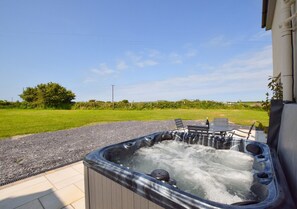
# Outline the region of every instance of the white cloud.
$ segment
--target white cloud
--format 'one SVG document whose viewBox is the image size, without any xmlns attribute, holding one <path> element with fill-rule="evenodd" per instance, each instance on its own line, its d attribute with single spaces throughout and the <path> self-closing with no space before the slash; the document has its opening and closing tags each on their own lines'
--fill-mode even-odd
<svg viewBox="0 0 297 209">
<path fill-rule="evenodd" d="M 213 47 L 226 47 L 231 45 L 232 43 L 231 41 L 226 39 L 223 35 L 219 35 L 219 36 L 214 37 L 207 42 L 206 45 Z"/>
<path fill-rule="evenodd" d="M 125 61 L 121 60 L 117 62 L 116 67 L 117 70 L 124 70 L 128 68 L 128 66 Z"/>
<path fill-rule="evenodd" d="M 198 63 L 196 66 L 197 68 L 203 70 L 212 71 L 216 69 L 217 68 L 209 64 L 205 63 Z"/>
<path fill-rule="evenodd" d="M 158 57 L 159 52 L 156 50 L 148 50 L 150 51 L 141 52 L 137 53 L 129 51 L 124 54 L 123 58 L 116 60 L 112 63 L 107 64 L 105 63 L 101 63 L 98 68 L 94 68 L 88 71 L 92 73 L 91 75 L 87 75 L 83 82 L 86 83 L 91 83 L 97 81 L 98 78 L 94 77 L 93 74 L 97 74 L 97 75 L 106 77 L 113 75 L 118 75 L 126 72 L 127 69 L 132 69 L 132 67 L 137 68 L 143 68 L 157 65 L 159 64 L 156 58 Z M 111 66 L 113 67 L 108 67 Z"/>
<path fill-rule="evenodd" d="M 92 72 L 101 76 L 104 76 L 109 75 L 115 73 L 115 71 L 109 68 L 105 63 L 101 63 L 98 68 L 95 68 L 91 69 L 91 73 Z"/>
<path fill-rule="evenodd" d="M 260 51 L 254 53 L 250 55 L 251 54 L 239 56 L 235 58 L 227 63 L 223 64 L 222 67 L 223 68 L 225 72 L 236 71 L 241 71 L 239 72 L 246 71 L 260 70 L 267 69 L 272 70 L 272 61 L 271 56 L 272 58 L 272 48 L 271 46 L 267 46 Z"/>
<path fill-rule="evenodd" d="M 117 91 L 117 100 L 126 99 L 130 101 L 152 101 L 166 99 L 166 100 L 193 99 L 209 99 L 225 101 L 230 100 L 246 100 L 246 95 L 250 95 L 249 99 L 260 100 L 265 98 L 265 93 L 267 89 L 268 76 L 272 74 L 272 46 L 267 46 L 258 51 L 252 53 L 237 55 L 228 61 L 220 65 L 214 65 L 211 63 L 200 63 L 195 66 L 196 72 L 191 74 L 186 74 L 183 76 L 168 77 L 162 80 L 156 80 L 149 82 L 144 82 L 128 85 L 118 86 Z M 136 53 L 130 52 L 125 54 L 124 58 L 114 62 L 114 65 L 108 65 L 105 63 L 101 63 L 98 68 L 91 69 L 91 72 L 101 76 L 108 76 L 121 73 L 126 73 L 126 69 L 131 67 L 142 68 L 157 65 L 161 62 L 179 64 L 183 63 L 182 58 L 186 58 L 186 54 L 181 54 L 174 52 L 166 54 L 158 52 L 154 57 L 148 51 Z M 84 80 L 84 83 L 94 82 L 98 77 L 90 75 Z M 167 76 L 174 76 L 173 73 Z M 182 68 L 183 64 L 178 67 Z M 106 93 L 107 97 L 110 94 Z"/>
<path fill-rule="evenodd" d="M 133 65 L 140 68 L 146 68 L 144 67 L 154 66 L 158 64 L 158 63 L 155 59 L 149 58 L 147 58 L 147 54 L 143 53 L 144 52 L 137 53 L 131 52 L 127 52 L 126 55 L 132 64 Z"/>
<path fill-rule="evenodd" d="M 252 41 L 256 41 L 264 39 L 271 36 L 271 32 L 269 31 L 265 31 L 263 30 L 259 32 L 254 35 L 249 39 Z"/>
<path fill-rule="evenodd" d="M 183 59 L 185 58 L 189 58 L 194 57 L 197 55 L 197 50 L 192 48 L 190 46 L 186 47 L 183 48 L 185 48 L 184 52 L 177 52 L 163 53 L 155 49 L 151 49 L 145 50 L 139 52 L 127 51 L 121 59 L 121 63 L 119 60 L 116 66 L 116 69 L 126 69 L 128 65 L 132 67 L 133 66 L 139 68 L 144 68 L 159 65 L 160 63 L 164 63 L 169 64 L 167 63 L 176 64 L 180 64 L 184 63 Z"/>
<path fill-rule="evenodd" d="M 136 84 L 124 87 L 118 90 L 119 94 L 130 100 L 147 101 L 153 101 L 162 99 L 171 100 L 176 100 L 185 98 L 192 99 L 203 98 L 226 101 L 231 98 L 235 99 L 233 95 L 240 95 L 240 99 L 244 99 L 246 94 L 250 94 L 252 99 L 258 100 L 261 96 L 265 97 L 268 75 L 272 73 L 271 45 L 262 49 L 261 51 L 236 57 L 222 65 L 218 66 L 209 66 L 209 71 L 203 73 L 190 75 L 179 77 L 173 77 L 162 80 L 155 81 L 147 83 Z"/>
<path fill-rule="evenodd" d="M 180 54 L 173 52 L 169 54 L 169 59 L 172 64 L 182 64 L 183 63 L 182 56 Z"/>
<path fill-rule="evenodd" d="M 153 58 L 160 58 L 161 54 L 158 50 L 152 49 L 148 51 L 148 57 Z"/>
<path fill-rule="evenodd" d="M 140 60 L 136 62 L 135 61 L 135 65 L 141 68 L 143 68 L 149 66 L 153 66 L 158 64 L 159 63 L 155 61 L 150 59 L 146 59 L 148 60 Z"/>
<path fill-rule="evenodd" d="M 84 83 L 91 83 L 97 81 L 92 77 L 88 77 L 84 79 L 83 82 Z"/>
<path fill-rule="evenodd" d="M 186 52 L 185 56 L 190 57 L 195 57 L 197 54 L 197 50 L 193 49 L 189 49 L 187 53 Z"/>
<path fill-rule="evenodd" d="M 131 51 L 129 51 L 125 53 L 126 57 L 132 61 L 133 63 L 137 61 L 142 59 L 142 55 Z"/>
</svg>

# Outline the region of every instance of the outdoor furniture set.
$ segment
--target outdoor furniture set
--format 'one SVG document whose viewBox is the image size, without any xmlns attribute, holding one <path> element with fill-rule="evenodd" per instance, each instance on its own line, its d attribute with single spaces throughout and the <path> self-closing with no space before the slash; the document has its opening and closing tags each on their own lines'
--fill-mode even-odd
<svg viewBox="0 0 297 209">
<path fill-rule="evenodd" d="M 196 140 L 200 144 L 202 144 L 209 143 L 209 139 L 216 141 L 226 142 L 231 141 L 234 137 L 237 138 L 249 139 L 250 135 L 255 123 L 252 124 L 248 132 L 242 131 L 244 130 L 236 129 L 232 128 L 229 124 L 228 118 L 214 118 L 214 120 L 209 124 L 208 119 L 205 125 L 188 125 L 185 127 L 183 123 L 182 119 L 178 118 L 174 120 L 176 125 L 177 130 L 182 130 L 188 132 L 186 133 L 192 136 L 192 140 L 187 143 L 195 143 Z"/>
</svg>

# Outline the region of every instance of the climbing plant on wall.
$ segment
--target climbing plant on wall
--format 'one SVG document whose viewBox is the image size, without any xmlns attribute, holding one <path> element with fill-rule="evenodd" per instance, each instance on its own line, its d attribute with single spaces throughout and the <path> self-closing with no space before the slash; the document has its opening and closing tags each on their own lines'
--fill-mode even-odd
<svg viewBox="0 0 297 209">
<path fill-rule="evenodd" d="M 266 96 L 266 100 L 264 101 L 262 101 L 262 105 L 263 109 L 267 111 L 268 115 L 270 115 L 270 105 L 271 105 L 270 101 L 273 100 L 282 100 L 283 96 L 283 89 L 281 81 L 281 72 L 278 76 L 274 77 L 270 76 L 268 79 L 269 82 L 267 86 L 271 90 L 272 94 L 271 98 L 270 99 L 270 95 L 267 91 Z"/>
</svg>

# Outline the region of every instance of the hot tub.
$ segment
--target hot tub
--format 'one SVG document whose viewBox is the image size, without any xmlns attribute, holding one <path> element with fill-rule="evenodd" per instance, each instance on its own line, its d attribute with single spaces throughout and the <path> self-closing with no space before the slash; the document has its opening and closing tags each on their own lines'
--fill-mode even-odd
<svg viewBox="0 0 297 209">
<path fill-rule="evenodd" d="M 287 188 L 286 182 L 277 158 L 274 152 L 265 144 L 242 139 L 233 139 L 216 136 L 206 136 L 189 134 L 185 131 L 169 131 L 156 133 L 103 148 L 92 152 L 86 156 L 84 160 L 85 171 L 86 209 L 116 208 L 138 209 L 145 208 L 149 209 L 156 208 L 232 208 L 295 208 Z M 150 159 L 150 151 L 156 149 L 156 156 Z M 183 155 L 187 157 L 185 161 L 180 161 Z M 168 157 L 166 152 L 174 154 Z M 188 163 L 189 171 L 184 167 Z M 160 159 L 167 159 L 167 164 Z M 144 157 L 145 161 L 138 161 Z M 217 166 L 221 170 L 215 170 Z M 221 175 L 224 171 L 226 175 Z"/>
</svg>

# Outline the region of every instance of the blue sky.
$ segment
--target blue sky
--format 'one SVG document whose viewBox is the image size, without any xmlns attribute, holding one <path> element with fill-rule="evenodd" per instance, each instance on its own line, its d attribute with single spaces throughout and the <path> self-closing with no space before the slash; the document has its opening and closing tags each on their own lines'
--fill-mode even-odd
<svg viewBox="0 0 297 209">
<path fill-rule="evenodd" d="M 0 100 L 18 100 L 23 88 L 49 82 L 56 82 L 76 93 L 76 101 L 86 101 L 91 99 L 111 101 L 111 85 L 115 85 L 115 100 L 144 101 L 193 99 L 227 101 L 265 100 L 268 78 L 272 73 L 271 33 L 261 29 L 262 0 L 215 0 L 211 1 L 193 0 L 117 0 L 47 0 L 42 1 L 34 0 L 19 1 L 15 0 L 1 0 L 0 5 Z"/>
</svg>

